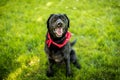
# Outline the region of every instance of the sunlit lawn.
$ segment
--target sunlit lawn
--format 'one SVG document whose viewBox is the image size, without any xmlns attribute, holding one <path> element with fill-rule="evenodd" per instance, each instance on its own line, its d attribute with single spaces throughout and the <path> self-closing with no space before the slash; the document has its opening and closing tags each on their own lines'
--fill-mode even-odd
<svg viewBox="0 0 120 80">
<path fill-rule="evenodd" d="M 118 0 L 7 0 L 0 0 L 0 80 L 56 80 L 120 80 L 120 1 Z M 63 13 L 67 14 L 70 19 L 70 27 L 69 31 L 73 33 L 71 40 L 77 39 L 77 42 L 74 48 L 76 50 L 78 59 L 82 67 L 80 70 L 76 69 L 71 63 L 71 68 L 73 73 L 73 77 L 67 78 L 66 79 L 65 72 L 65 65 L 64 65 L 60 67 L 59 68 L 55 67 L 56 72 L 54 77 L 49 78 L 46 76 L 47 62 L 47 57 L 44 51 L 45 35 L 47 31 L 46 25 L 46 21 L 51 13 Z"/>
</svg>

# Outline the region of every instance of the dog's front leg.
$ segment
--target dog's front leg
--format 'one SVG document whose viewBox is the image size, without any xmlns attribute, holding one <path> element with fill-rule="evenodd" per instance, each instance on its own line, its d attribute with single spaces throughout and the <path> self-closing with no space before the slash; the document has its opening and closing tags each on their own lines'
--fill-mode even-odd
<svg viewBox="0 0 120 80">
<path fill-rule="evenodd" d="M 70 58 L 69 56 L 66 60 L 65 58 L 66 70 L 66 77 L 69 76 L 67 77 L 71 76 L 70 63 Z"/>
<path fill-rule="evenodd" d="M 54 61 L 51 59 L 49 59 L 49 65 L 48 69 L 47 74 L 48 77 L 52 77 L 54 74 L 53 67 Z"/>
</svg>

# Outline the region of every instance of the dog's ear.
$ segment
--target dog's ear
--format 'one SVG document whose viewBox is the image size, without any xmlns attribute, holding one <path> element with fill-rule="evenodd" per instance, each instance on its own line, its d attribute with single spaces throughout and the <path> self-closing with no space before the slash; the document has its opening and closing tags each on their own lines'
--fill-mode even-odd
<svg viewBox="0 0 120 80">
<path fill-rule="evenodd" d="M 55 14 L 51 14 L 48 19 L 47 22 L 47 29 L 49 26 L 49 22 L 50 18 Z"/>
<path fill-rule="evenodd" d="M 70 21 L 66 14 L 63 14 L 66 18 L 68 22 L 68 29 L 69 27 Z"/>
</svg>

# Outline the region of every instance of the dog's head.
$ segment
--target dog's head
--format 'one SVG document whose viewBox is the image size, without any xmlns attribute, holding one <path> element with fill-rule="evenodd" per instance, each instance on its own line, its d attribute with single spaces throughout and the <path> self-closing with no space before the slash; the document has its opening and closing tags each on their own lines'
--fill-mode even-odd
<svg viewBox="0 0 120 80">
<path fill-rule="evenodd" d="M 67 16 L 65 15 L 67 14 L 51 14 L 49 18 L 48 17 L 47 26 L 48 30 L 51 36 L 56 37 L 54 38 L 59 38 L 65 35 L 69 27 L 69 20 Z"/>
</svg>

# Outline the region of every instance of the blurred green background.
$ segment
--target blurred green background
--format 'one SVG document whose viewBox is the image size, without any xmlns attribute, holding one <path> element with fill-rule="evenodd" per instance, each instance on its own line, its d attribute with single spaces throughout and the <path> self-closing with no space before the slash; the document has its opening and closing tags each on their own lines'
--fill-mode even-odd
<svg viewBox="0 0 120 80">
<path fill-rule="evenodd" d="M 0 80 L 120 80 L 120 0 L 0 0 Z M 77 42 L 74 48 L 76 50 L 78 59 L 82 67 L 80 70 L 76 69 L 71 63 L 71 68 L 73 73 L 73 77 L 66 78 L 64 64 L 62 67 L 58 68 L 55 67 L 56 72 L 54 77 L 50 78 L 46 77 L 47 61 L 47 57 L 44 51 L 45 33 L 46 35 L 47 30 L 46 26 L 46 22 L 50 14 L 52 14 L 53 13 L 63 13 L 67 14 L 70 20 L 70 26 L 69 31 L 73 33 L 71 40 L 77 39 Z"/>
</svg>

